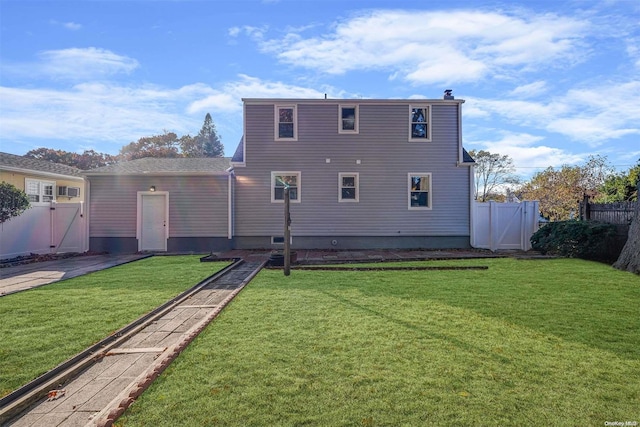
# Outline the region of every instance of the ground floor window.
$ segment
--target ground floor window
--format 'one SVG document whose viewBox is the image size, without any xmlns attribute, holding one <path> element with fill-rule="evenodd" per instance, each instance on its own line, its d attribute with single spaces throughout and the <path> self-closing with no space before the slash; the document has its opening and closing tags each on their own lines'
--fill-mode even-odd
<svg viewBox="0 0 640 427">
<path fill-rule="evenodd" d="M 408 173 L 408 195 L 409 201 L 408 205 L 409 209 L 431 209 L 432 205 L 431 200 L 432 193 L 431 188 L 432 182 L 431 173 Z"/>
<path fill-rule="evenodd" d="M 25 181 L 25 192 L 30 202 L 34 203 L 49 202 L 55 201 L 55 197 L 54 192 L 55 182 L 37 180 L 26 178 Z"/>
<path fill-rule="evenodd" d="M 272 202 L 284 202 L 284 191 L 288 186 L 289 190 L 290 200 L 293 202 L 300 202 L 301 176 L 301 172 L 298 171 L 294 172 L 272 172 L 271 174 Z"/>
<path fill-rule="evenodd" d="M 339 202 L 359 202 L 359 173 L 339 173 Z"/>
</svg>

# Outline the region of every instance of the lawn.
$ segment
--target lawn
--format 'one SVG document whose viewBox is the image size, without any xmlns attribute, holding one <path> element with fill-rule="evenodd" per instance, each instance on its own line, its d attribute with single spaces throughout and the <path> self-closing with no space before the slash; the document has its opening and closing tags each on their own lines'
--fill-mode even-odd
<svg viewBox="0 0 640 427">
<path fill-rule="evenodd" d="M 198 256 L 164 256 L 149 258 L 27 291 L 0 297 L 0 318 L 2 322 L 0 329 L 0 397 L 5 395 L 78 353 L 223 268 L 227 263 L 201 263 Z"/>
<path fill-rule="evenodd" d="M 119 426 L 187 425 L 192 426 L 399 426 L 446 425 L 599 425 L 616 421 L 640 421 L 640 277 L 597 263 L 570 259 L 540 260 L 487 259 L 463 261 L 437 261 L 410 265 L 487 265 L 488 270 L 366 271 L 294 271 L 286 278 L 278 270 L 263 270 L 208 328 L 198 337 L 118 421 Z"/>
</svg>

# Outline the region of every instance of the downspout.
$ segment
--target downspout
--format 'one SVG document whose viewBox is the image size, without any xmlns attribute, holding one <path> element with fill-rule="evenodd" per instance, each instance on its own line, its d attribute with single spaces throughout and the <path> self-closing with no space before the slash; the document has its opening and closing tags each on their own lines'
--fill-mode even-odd
<svg viewBox="0 0 640 427">
<path fill-rule="evenodd" d="M 476 207 L 474 197 L 474 174 L 475 165 L 468 168 L 469 174 L 469 187 L 470 191 L 469 198 L 470 224 L 470 245 L 475 248 L 476 246 L 475 225 L 474 227 L 476 212 L 475 214 Z"/>
<path fill-rule="evenodd" d="M 85 208 L 84 203 L 80 206 L 84 208 L 84 210 L 81 214 L 81 217 L 84 222 L 85 226 L 84 244 L 84 251 L 86 252 L 90 250 L 90 225 L 89 221 L 90 217 L 89 213 L 91 204 L 90 203 L 90 196 L 91 198 L 90 189 L 90 183 L 89 179 L 85 178 L 85 198 L 86 206 Z"/>
<path fill-rule="evenodd" d="M 232 166 L 231 168 L 227 169 L 228 175 L 228 199 L 227 203 L 228 211 L 228 229 L 227 236 L 228 240 L 233 240 L 233 199 L 234 201 L 233 192 L 234 191 L 233 178 L 236 177 Z"/>
</svg>

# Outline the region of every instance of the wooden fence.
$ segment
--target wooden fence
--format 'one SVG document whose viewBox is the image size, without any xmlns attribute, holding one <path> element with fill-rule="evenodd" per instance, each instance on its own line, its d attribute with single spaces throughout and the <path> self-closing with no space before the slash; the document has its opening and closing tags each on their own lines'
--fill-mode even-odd
<svg viewBox="0 0 640 427">
<path fill-rule="evenodd" d="M 604 204 L 597 204 L 589 203 L 587 199 L 580 203 L 581 219 L 601 222 L 619 225 L 629 225 L 632 221 L 636 202 L 620 202 Z"/>
</svg>

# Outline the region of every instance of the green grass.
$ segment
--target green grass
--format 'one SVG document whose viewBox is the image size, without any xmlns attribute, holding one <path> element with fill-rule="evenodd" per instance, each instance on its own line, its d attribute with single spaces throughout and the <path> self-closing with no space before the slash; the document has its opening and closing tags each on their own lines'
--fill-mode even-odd
<svg viewBox="0 0 640 427">
<path fill-rule="evenodd" d="M 606 265 L 578 260 L 533 260 L 493 259 L 422 263 L 418 265 L 489 265 L 489 270 L 423 271 L 293 271 L 287 279 L 278 271 L 262 271 L 117 422 L 121 426 L 187 425 L 192 426 L 401 426 L 442 425 L 603 425 L 607 421 L 640 421 L 640 277 L 611 269 Z"/>
<path fill-rule="evenodd" d="M 27 291 L 0 297 L 0 318 L 2 322 L 0 329 L 0 397 L 5 395 L 102 339 L 221 269 L 229 263 L 201 263 L 198 256 L 164 256 L 149 258 Z"/>
</svg>

